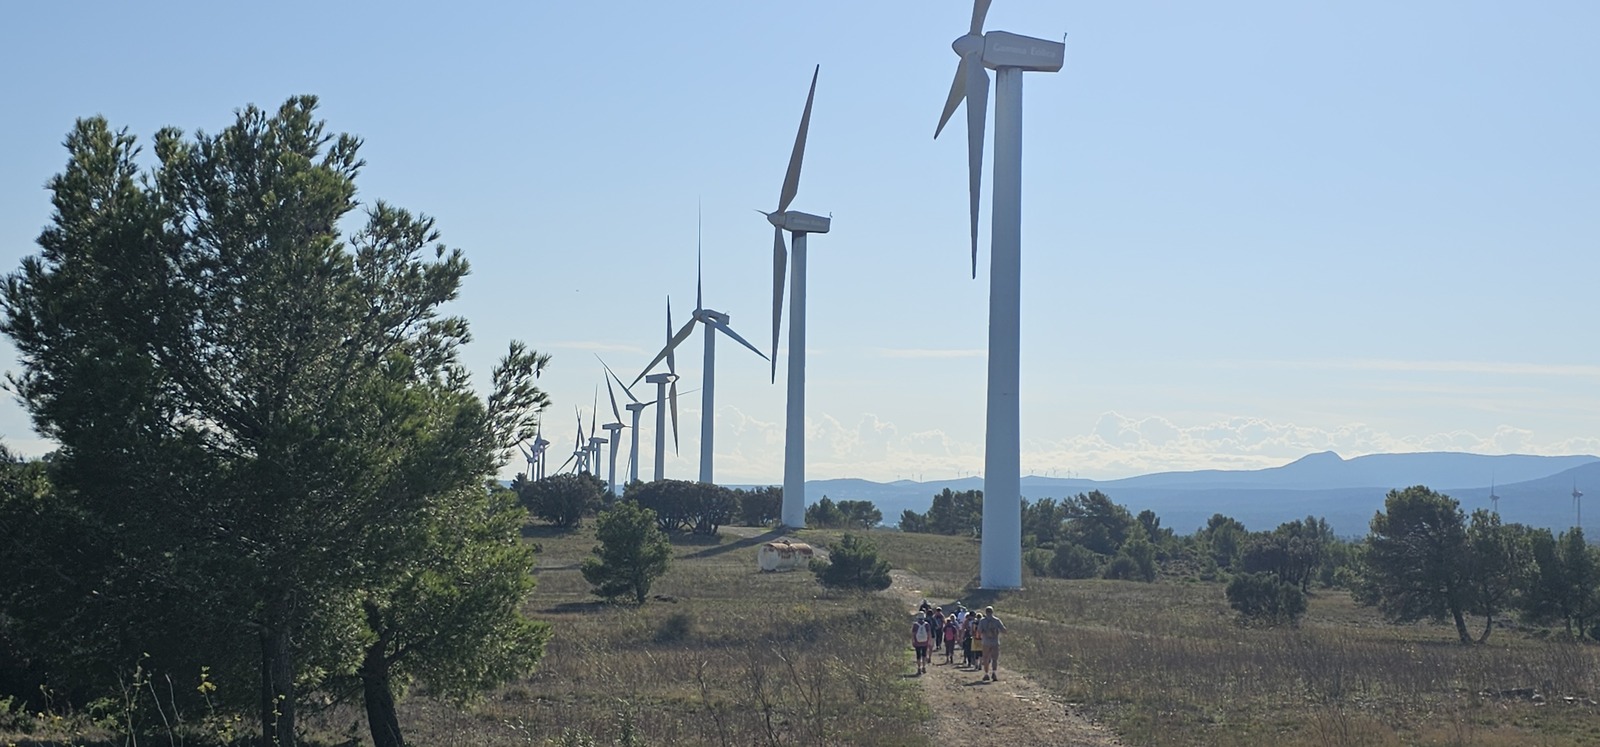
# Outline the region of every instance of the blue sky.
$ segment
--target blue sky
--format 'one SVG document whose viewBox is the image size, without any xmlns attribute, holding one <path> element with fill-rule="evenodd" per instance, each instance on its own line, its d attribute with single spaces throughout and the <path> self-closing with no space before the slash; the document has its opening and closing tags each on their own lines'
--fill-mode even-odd
<svg viewBox="0 0 1600 747">
<path fill-rule="evenodd" d="M 986 28 L 1067 40 L 1065 69 L 1025 80 L 1022 428 L 1024 472 L 1106 478 L 1166 469 L 1270 467 L 1321 449 L 1343 454 L 1427 450 L 1552 454 L 1600 453 L 1600 358 L 1593 344 L 1600 248 L 1600 48 L 1591 42 L 1600 6 L 1582 2 L 994 2 Z M 967 27 L 969 2 L 807 3 L 37 3 L 12 6 L 0 31 L 0 266 L 15 269 L 50 216 L 45 181 L 65 163 L 60 143 L 76 117 L 98 114 L 146 139 L 164 124 L 216 132 L 246 103 L 273 108 L 293 94 L 318 94 L 329 128 L 365 138 L 361 195 L 428 214 L 474 266 L 454 311 L 473 323 L 469 362 L 482 378 L 512 337 L 556 356 L 547 377 L 552 441 L 570 440 L 574 405 L 587 415 L 601 380 L 596 352 L 630 380 L 662 344 L 666 295 L 680 324 L 694 305 L 696 205 L 704 213 L 705 301 L 760 347 L 770 333 L 770 227 L 754 210 L 774 207 L 813 65 L 822 66 L 797 209 L 834 216 L 833 232 L 810 240 L 808 476 L 940 479 L 982 471 L 988 276 L 987 193 L 978 280 L 968 276 L 964 120 L 931 139 L 957 61 L 948 44 Z M 778 482 L 782 473 L 783 379 L 769 384 L 767 362 L 728 343 L 718 346 L 717 481 Z M 681 452 L 667 463 L 668 477 L 696 476 L 701 401 L 695 393 L 681 399 Z M 43 451 L 18 405 L 0 405 L 0 436 L 26 454 Z M 686 390 L 699 386 L 699 335 L 677 357 Z"/>
</svg>

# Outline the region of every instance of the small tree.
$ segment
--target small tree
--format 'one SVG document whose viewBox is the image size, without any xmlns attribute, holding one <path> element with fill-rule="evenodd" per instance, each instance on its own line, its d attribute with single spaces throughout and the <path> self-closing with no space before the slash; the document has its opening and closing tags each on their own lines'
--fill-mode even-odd
<svg viewBox="0 0 1600 747">
<path fill-rule="evenodd" d="M 611 509 L 600 513 L 596 520 L 598 545 L 593 550 L 595 557 L 585 559 L 581 571 L 586 581 L 595 587 L 594 594 L 610 599 L 632 594 L 636 603 L 643 604 L 654 581 L 667 571 L 673 550 L 666 534 L 658 528 L 654 512 L 631 501 L 622 501 Z"/>
<path fill-rule="evenodd" d="M 1096 577 L 1100 571 L 1100 559 L 1095 553 L 1080 545 L 1068 542 L 1062 542 L 1057 545 L 1049 566 L 1051 574 L 1060 578 L 1075 579 L 1084 579 Z"/>
<path fill-rule="evenodd" d="M 740 521 L 747 526 L 767 526 L 777 521 L 781 517 L 782 490 L 781 486 L 768 486 L 739 492 Z"/>
<path fill-rule="evenodd" d="M 603 483 L 593 476 L 586 474 L 563 473 L 549 476 L 537 481 L 520 483 L 518 495 L 520 502 L 533 516 L 550 522 L 560 528 L 572 528 L 581 525 L 582 518 L 593 513 L 600 506 Z"/>
<path fill-rule="evenodd" d="M 830 560 L 811 560 L 810 568 L 822 585 L 832 588 L 876 591 L 888 588 L 891 583 L 889 563 L 878 556 L 875 544 L 869 539 L 846 533 L 838 543 L 830 548 Z"/>
<path fill-rule="evenodd" d="M 1461 643 L 1473 642 L 1464 617 L 1470 602 L 1469 543 L 1463 515 L 1456 500 L 1420 485 L 1388 493 L 1384 511 L 1373 516 L 1366 560 L 1369 582 L 1374 585 L 1379 609 L 1397 621 L 1411 621 L 1427 617 L 1453 620 Z"/>
<path fill-rule="evenodd" d="M 1230 582 L 1225 592 L 1231 607 L 1240 613 L 1247 620 L 1272 624 L 1297 622 L 1307 609 L 1306 596 L 1299 586 L 1281 581 L 1275 574 L 1262 572 L 1240 574 Z"/>
<path fill-rule="evenodd" d="M 818 502 L 806 508 L 804 516 L 807 526 L 826 528 L 837 528 L 845 526 L 847 518 L 839 506 L 828 497 L 824 495 Z"/>
<path fill-rule="evenodd" d="M 851 528 L 869 529 L 881 523 L 883 518 L 882 512 L 878 509 L 872 501 L 862 500 L 845 500 L 837 502 L 837 507 L 842 516 L 844 525 Z"/>
</svg>

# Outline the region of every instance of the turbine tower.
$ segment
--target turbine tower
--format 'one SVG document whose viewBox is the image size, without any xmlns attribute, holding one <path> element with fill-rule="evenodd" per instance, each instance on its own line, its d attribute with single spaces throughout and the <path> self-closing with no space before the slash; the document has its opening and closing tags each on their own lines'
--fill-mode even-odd
<svg viewBox="0 0 1600 747">
<path fill-rule="evenodd" d="M 996 70 L 994 157 L 991 226 L 991 271 L 983 528 L 979 585 L 988 589 L 1021 588 L 1020 346 L 1022 106 L 1022 74 L 1027 71 L 1056 72 L 1064 65 L 1064 44 L 1000 31 L 983 32 L 983 25 L 991 0 L 975 0 L 969 31 L 951 44 L 961 59 L 935 134 L 936 138 L 959 105 L 965 100 L 968 132 L 969 202 L 972 271 L 975 278 L 984 127 L 989 87 L 987 68 Z"/>
<path fill-rule="evenodd" d="M 773 291 L 772 376 L 774 382 L 781 324 L 786 262 L 791 265 L 789 352 L 786 411 L 784 476 L 781 521 L 783 525 L 796 528 L 804 527 L 804 457 L 806 310 L 806 261 L 807 235 L 811 233 L 828 233 L 832 219 L 787 209 L 797 193 L 819 68 L 818 64 L 814 73 L 776 210 L 764 215 L 774 228 L 773 255 Z M 783 236 L 785 229 L 792 234 L 793 253 L 788 258 Z"/>
<path fill-rule="evenodd" d="M 691 335 L 696 323 L 704 325 L 703 341 L 704 349 L 704 360 L 702 394 L 702 425 L 699 482 L 713 484 L 714 427 L 715 417 L 715 345 L 717 333 L 725 334 L 764 359 L 766 355 L 731 329 L 728 314 L 703 307 L 701 282 L 699 241 L 697 236 L 697 285 L 696 306 L 689 321 L 674 335 L 669 338 L 665 347 L 646 366 L 634 383 L 644 378 L 655 365 L 672 355 L 674 349 Z"/>
<path fill-rule="evenodd" d="M 1489 497 L 1491 501 L 1492 511 L 1498 517 L 1498 502 L 1500 498 L 1496 493 L 1493 478 L 1491 484 L 1491 489 Z"/>
<path fill-rule="evenodd" d="M 1581 515 L 1581 497 L 1584 495 L 1578 490 L 1575 482 L 1571 493 L 1575 512 L 1575 525 L 1578 529 L 1582 530 Z"/>
</svg>

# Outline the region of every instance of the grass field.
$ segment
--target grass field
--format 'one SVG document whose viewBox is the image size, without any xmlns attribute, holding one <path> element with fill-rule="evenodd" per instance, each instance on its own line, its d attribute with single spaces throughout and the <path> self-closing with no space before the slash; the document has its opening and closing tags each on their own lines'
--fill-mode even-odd
<svg viewBox="0 0 1600 747">
<path fill-rule="evenodd" d="M 1129 745 L 1550 745 L 1600 744 L 1600 648 L 1526 630 L 1497 630 L 1486 645 L 1461 646 L 1446 625 L 1390 625 L 1337 590 L 1317 592 L 1303 622 L 1296 628 L 1264 629 L 1238 626 L 1218 583 L 1162 580 L 1155 583 L 1029 578 L 1025 590 L 994 593 L 974 590 L 979 544 L 960 538 L 875 532 L 872 537 L 889 563 L 927 581 L 930 601 L 994 604 L 1010 628 L 1008 665 L 1030 675 L 1063 701 L 1078 704 L 1115 729 Z M 566 534 L 534 527 L 527 537 L 541 546 L 538 587 L 527 610 L 554 625 L 555 636 L 537 672 L 463 710 L 420 696 L 401 701 L 401 719 L 411 743 L 421 745 L 650 745 L 929 744 L 928 714 L 908 673 L 903 604 L 887 595 L 825 594 L 809 573 L 759 574 L 754 567 L 759 537 L 677 538 L 674 566 L 642 607 L 598 603 L 577 569 L 594 543 L 589 529 Z M 0 733 L 0 745 L 122 745 L 123 736 L 41 722 L 26 735 Z M 366 743 L 358 711 L 343 707 L 307 727 L 317 744 Z M 824 545 L 840 533 L 810 530 L 797 535 Z"/>
</svg>

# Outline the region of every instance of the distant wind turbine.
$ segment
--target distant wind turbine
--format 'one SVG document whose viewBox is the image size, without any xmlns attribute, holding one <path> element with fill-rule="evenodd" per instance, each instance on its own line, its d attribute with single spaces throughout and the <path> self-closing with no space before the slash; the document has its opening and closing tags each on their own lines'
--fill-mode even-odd
<svg viewBox="0 0 1600 747">
<path fill-rule="evenodd" d="M 608 392 L 611 396 L 614 412 L 616 408 L 614 393 L 610 381 L 615 380 L 617 385 L 622 387 L 626 397 L 631 401 L 624 407 L 630 412 L 631 419 L 630 448 L 628 466 L 628 483 L 638 482 L 638 465 L 639 425 L 642 411 L 652 403 L 641 402 L 610 368 L 601 360 L 602 364 L 610 378 L 607 379 Z"/>
<path fill-rule="evenodd" d="M 726 335 L 764 359 L 766 355 L 734 331 L 729 325 L 730 318 L 728 314 L 704 307 L 700 266 L 700 249 L 697 235 L 697 273 L 696 306 L 689 321 L 669 339 L 665 347 L 646 366 L 634 383 L 645 377 L 652 368 L 672 354 L 674 349 L 690 336 L 696 323 L 704 325 L 703 341 L 704 357 L 702 396 L 702 415 L 701 452 L 699 482 L 713 483 L 714 430 L 715 414 L 715 342 L 718 333 Z"/>
<path fill-rule="evenodd" d="M 1495 491 L 1495 483 L 1492 477 L 1491 484 L 1491 488 L 1489 497 L 1492 505 L 1492 512 L 1496 515 L 1498 515 L 1498 502 L 1500 498 Z"/>
<path fill-rule="evenodd" d="M 1580 529 L 1582 528 L 1581 515 L 1581 497 L 1584 495 L 1577 489 L 1575 481 L 1571 495 L 1572 496 L 1575 513 L 1576 526 Z"/>
</svg>

